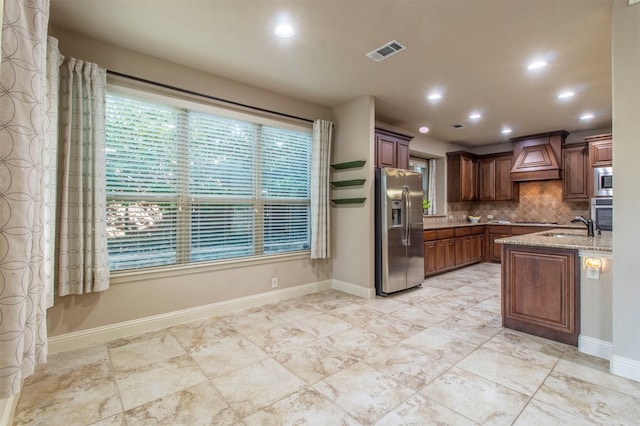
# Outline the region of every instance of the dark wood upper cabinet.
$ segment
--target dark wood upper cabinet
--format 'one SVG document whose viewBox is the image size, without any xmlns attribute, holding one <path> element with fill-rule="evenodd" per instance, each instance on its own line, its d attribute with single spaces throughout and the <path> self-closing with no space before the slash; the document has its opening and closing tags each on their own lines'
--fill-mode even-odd
<svg viewBox="0 0 640 426">
<path fill-rule="evenodd" d="M 477 158 L 475 155 L 461 151 L 447 153 L 447 202 L 474 201 L 478 199 L 477 170 Z"/>
<path fill-rule="evenodd" d="M 590 187 L 590 181 L 591 171 L 588 162 L 588 145 L 584 143 L 568 145 L 562 148 L 563 162 L 563 200 L 588 200 L 591 194 Z"/>
<path fill-rule="evenodd" d="M 518 183 L 512 182 L 510 177 L 513 153 L 509 152 L 478 156 L 462 151 L 447 153 L 447 163 L 448 167 L 447 171 L 448 194 L 447 198 L 449 202 L 470 201 L 517 201 L 519 196 Z"/>
<path fill-rule="evenodd" d="M 377 168 L 389 167 L 405 169 L 409 168 L 409 143 L 413 137 L 381 129 L 375 129 L 375 142 L 376 164 Z"/>
<path fill-rule="evenodd" d="M 612 134 L 603 134 L 601 135 L 597 135 L 585 137 L 585 141 L 589 143 L 589 155 L 591 167 L 603 167 L 612 166 Z"/>
</svg>

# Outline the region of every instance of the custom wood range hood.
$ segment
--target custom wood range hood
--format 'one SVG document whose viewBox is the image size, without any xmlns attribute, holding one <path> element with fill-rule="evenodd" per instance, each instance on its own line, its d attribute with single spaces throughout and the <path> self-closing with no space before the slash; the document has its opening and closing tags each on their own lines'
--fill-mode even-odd
<svg viewBox="0 0 640 426">
<path fill-rule="evenodd" d="M 561 179 L 562 175 L 561 164 L 561 147 L 569 133 L 564 130 L 555 131 L 519 137 L 510 139 L 514 145 L 514 149 L 513 166 L 511 170 L 511 181 L 531 181 Z"/>
</svg>

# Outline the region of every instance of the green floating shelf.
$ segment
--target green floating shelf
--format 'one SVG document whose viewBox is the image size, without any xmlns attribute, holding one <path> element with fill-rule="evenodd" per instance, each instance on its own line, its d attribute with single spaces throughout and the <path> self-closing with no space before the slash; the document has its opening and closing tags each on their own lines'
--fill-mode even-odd
<svg viewBox="0 0 640 426">
<path fill-rule="evenodd" d="M 344 187 L 358 186 L 364 184 L 366 180 L 367 179 L 354 179 L 350 180 L 338 181 L 330 182 L 332 186 L 337 188 Z"/>
<path fill-rule="evenodd" d="M 347 198 L 343 199 L 332 199 L 331 201 L 332 203 L 337 205 L 350 204 L 358 204 L 362 203 L 367 199 L 365 198 Z"/>
<path fill-rule="evenodd" d="M 364 160 L 358 160 L 360 161 L 355 161 L 347 162 L 343 163 L 333 164 L 330 166 L 335 170 L 339 170 L 355 168 L 362 167 L 367 162 Z"/>
</svg>

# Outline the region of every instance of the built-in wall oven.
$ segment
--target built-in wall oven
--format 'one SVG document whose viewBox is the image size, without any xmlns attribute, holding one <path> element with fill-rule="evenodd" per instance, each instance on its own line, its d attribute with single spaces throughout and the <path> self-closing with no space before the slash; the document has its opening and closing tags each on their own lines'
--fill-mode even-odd
<svg viewBox="0 0 640 426">
<path fill-rule="evenodd" d="M 591 219 L 595 221 L 599 229 L 605 231 L 612 231 L 613 211 L 613 201 L 612 197 L 591 198 Z"/>
<path fill-rule="evenodd" d="M 612 167 L 597 167 L 593 169 L 594 175 L 594 197 L 613 197 L 613 171 Z"/>
</svg>

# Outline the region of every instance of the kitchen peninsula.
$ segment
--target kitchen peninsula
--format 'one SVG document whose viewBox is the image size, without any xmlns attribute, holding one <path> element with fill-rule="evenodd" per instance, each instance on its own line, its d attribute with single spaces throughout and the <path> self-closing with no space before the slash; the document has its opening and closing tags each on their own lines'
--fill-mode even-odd
<svg viewBox="0 0 640 426">
<path fill-rule="evenodd" d="M 569 344 L 578 345 L 578 340 L 586 335 L 600 342 L 611 342 L 611 281 L 612 243 L 611 232 L 604 232 L 594 237 L 588 237 L 585 229 L 544 230 L 545 231 L 499 239 L 494 242 L 502 245 L 502 314 L 503 326 Z M 595 330 L 591 324 L 593 316 L 598 316 L 598 323 L 606 325 Z M 590 283 L 589 287 L 581 288 L 582 281 Z"/>
</svg>

